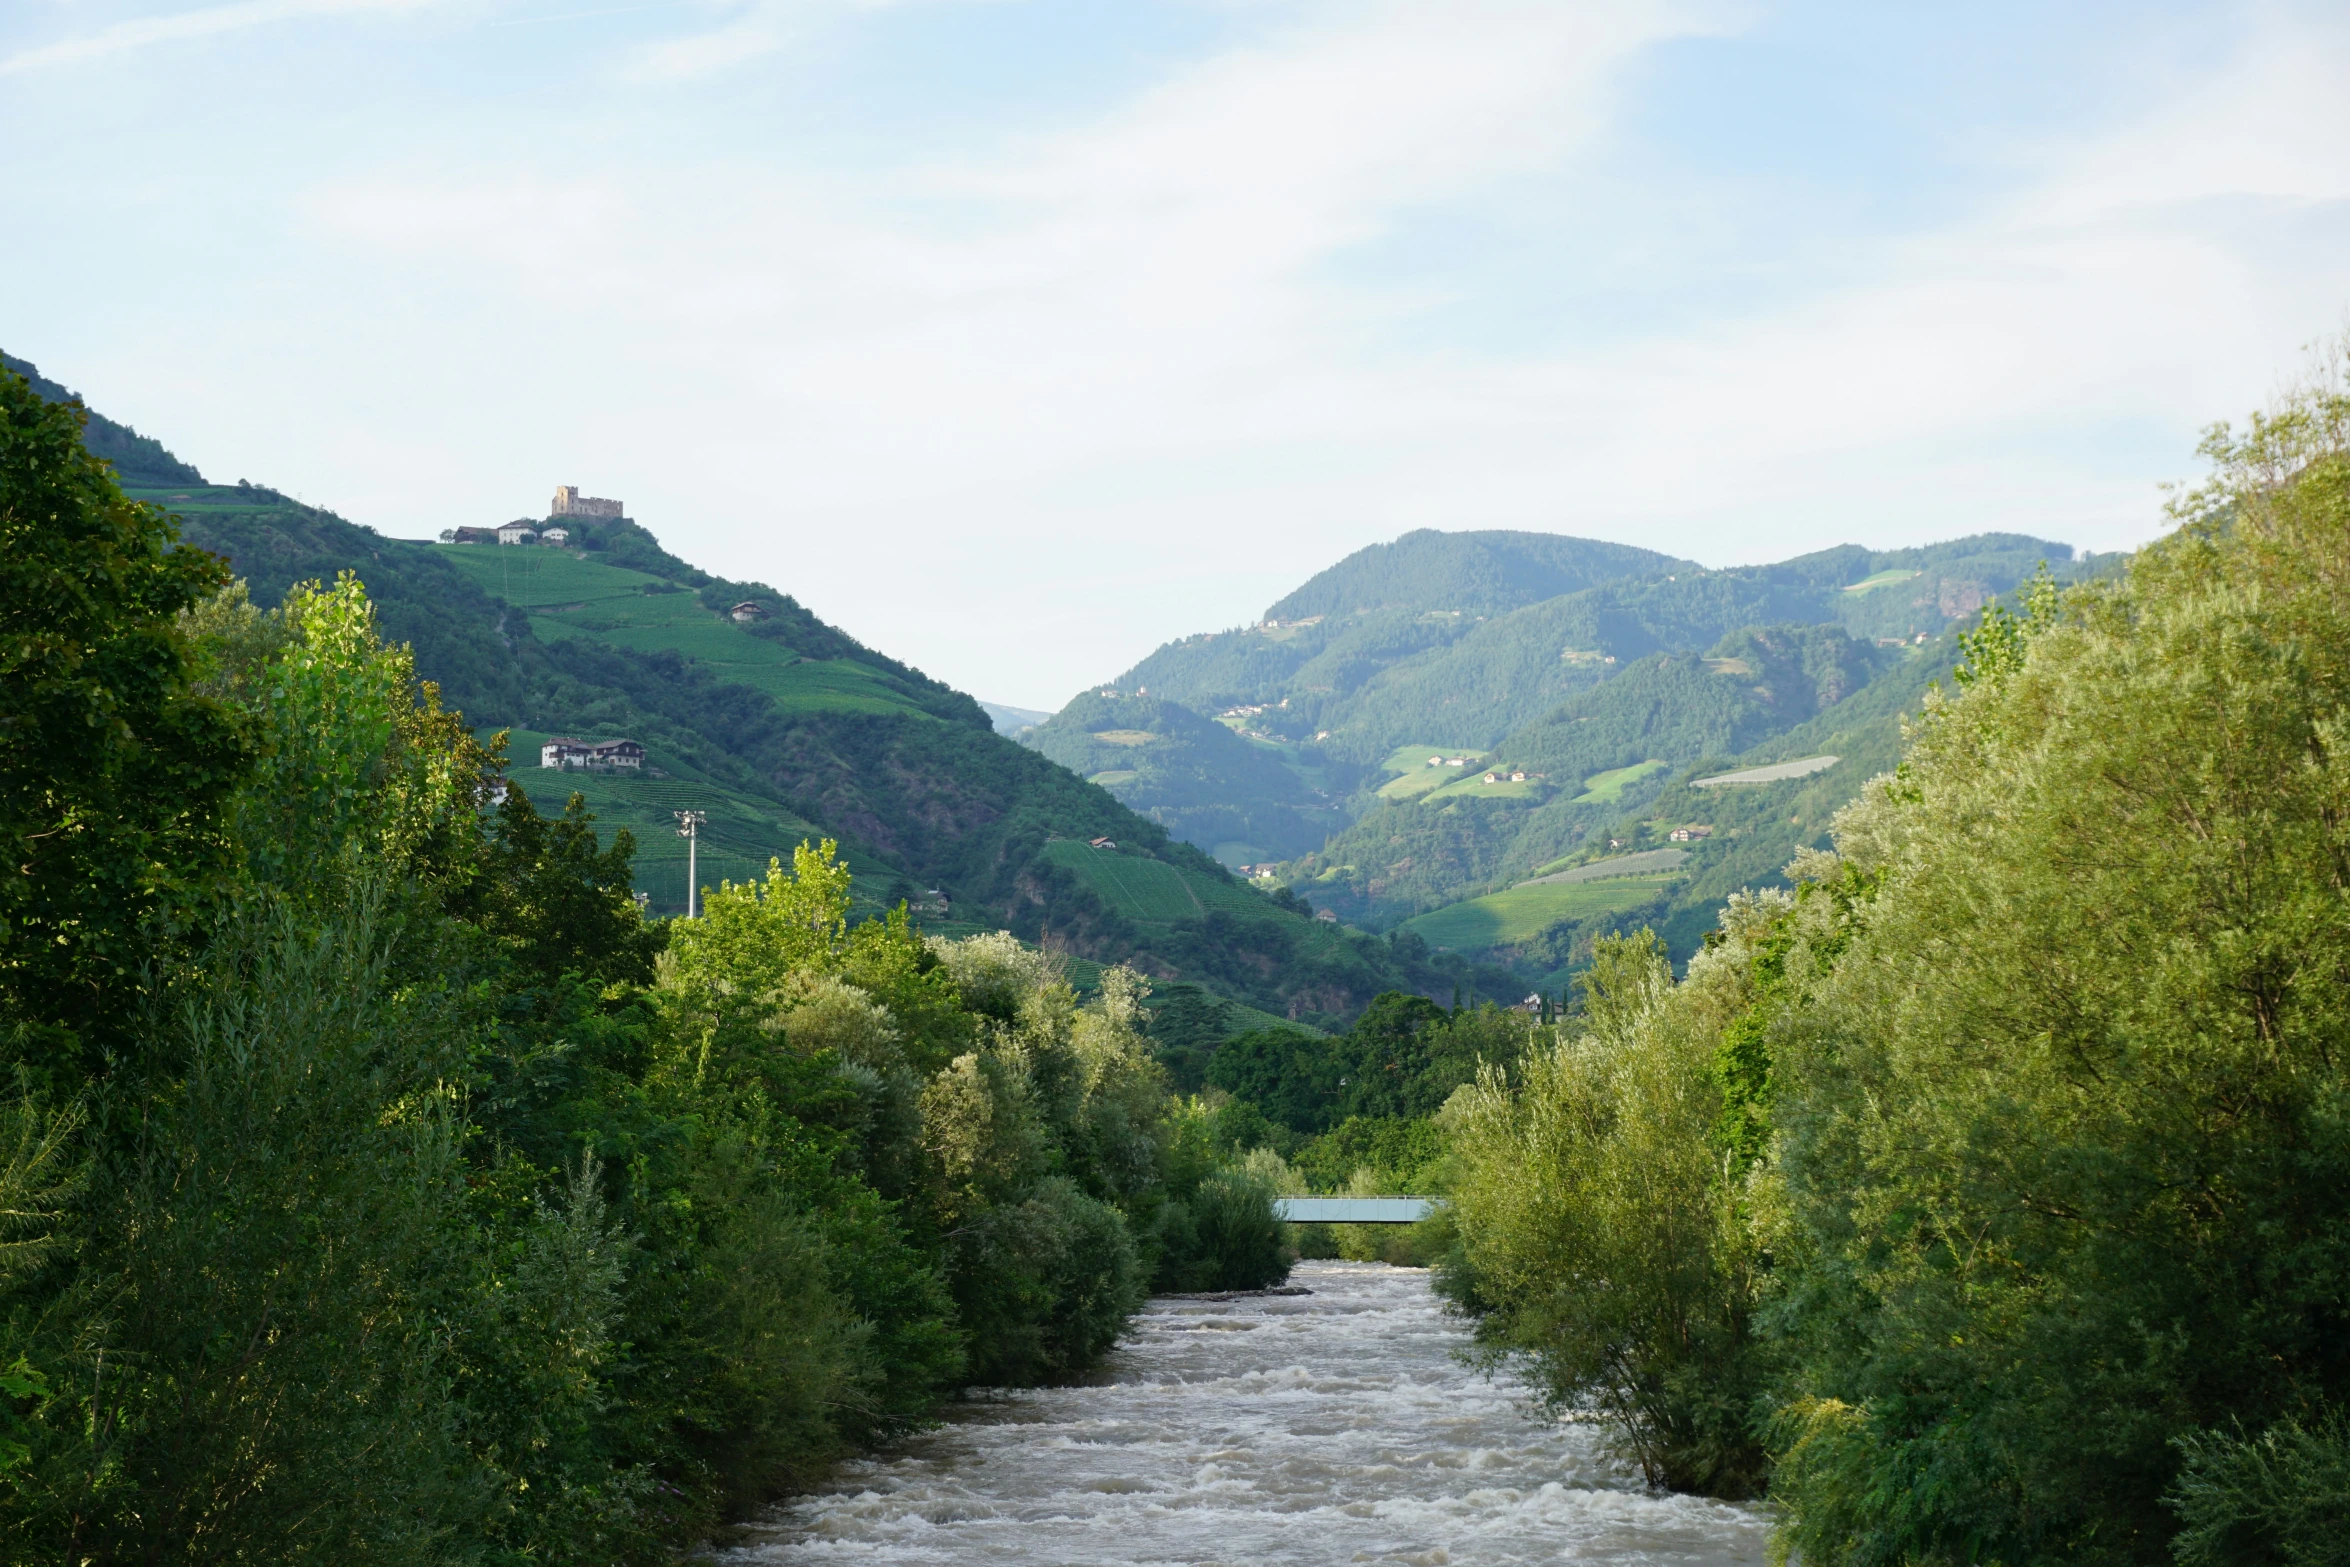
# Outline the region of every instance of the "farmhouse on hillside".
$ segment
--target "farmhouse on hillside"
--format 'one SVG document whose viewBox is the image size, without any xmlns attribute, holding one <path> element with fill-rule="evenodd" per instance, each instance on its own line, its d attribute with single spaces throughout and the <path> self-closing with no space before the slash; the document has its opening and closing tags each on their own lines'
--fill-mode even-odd
<svg viewBox="0 0 2350 1567">
<path fill-rule="evenodd" d="M 1089 840 L 1089 847 L 1099 850 L 1116 850 L 1118 846 L 1115 841 L 1108 837 L 1104 836 Z"/>
<path fill-rule="evenodd" d="M 544 546 L 565 546 L 569 543 L 570 535 L 567 529 L 558 526 L 548 528 L 539 533 L 538 542 Z"/>
<path fill-rule="evenodd" d="M 641 770 L 644 764 L 645 747 L 631 739 L 597 742 L 564 737 L 552 737 L 541 747 L 541 766 L 548 769 L 615 770 Z"/>
<path fill-rule="evenodd" d="M 1710 838 L 1714 829 L 1708 824 L 1691 824 L 1674 829 L 1669 835 L 1670 842 L 1689 842 Z"/>
<path fill-rule="evenodd" d="M 535 542 L 537 534 L 535 529 L 523 523 L 512 523 L 499 527 L 496 536 L 499 545 L 523 545 Z"/>
<path fill-rule="evenodd" d="M 728 613 L 733 621 L 739 623 L 755 622 L 767 618 L 767 610 L 755 601 L 743 601 L 731 607 Z"/>
</svg>

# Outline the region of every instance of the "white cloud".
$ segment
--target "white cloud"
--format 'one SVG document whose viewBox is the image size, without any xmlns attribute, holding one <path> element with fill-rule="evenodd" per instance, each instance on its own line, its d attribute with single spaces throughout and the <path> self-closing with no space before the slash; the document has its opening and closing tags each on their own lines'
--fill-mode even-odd
<svg viewBox="0 0 2350 1567">
<path fill-rule="evenodd" d="M 991 698 L 1047 706 L 1173 635 L 1238 621 L 1343 552 L 1410 527 L 1525 526 L 1604 534 L 1726 564 L 1852 539 L 1882 545 L 2001 526 L 2112 548 L 2156 525 L 2146 446 L 2187 467 L 2186 432 L 2256 401 L 2300 341 L 2341 319 L 2350 108 L 2333 88 L 2350 53 L 2341 28 L 2277 18 L 2193 86 L 2100 133 L 2028 149 L 2009 194 L 1907 233 L 1856 241 L 1839 285 L 1714 311 L 1711 321 L 1499 358 L 1400 348 L 1391 329 L 1418 301 L 1333 281 L 1333 263 L 1421 208 L 1519 202 L 1524 181 L 1605 161 L 1630 65 L 1655 45 L 1715 27 L 1699 9 L 1533 2 L 1319 8 L 1063 130 L 948 148 L 915 165 L 845 174 L 755 146 L 726 162 L 615 163 L 606 144 L 462 174 L 410 167 L 337 180 L 312 199 L 334 279 L 302 318 L 347 335 L 352 292 L 381 312 L 332 389 L 281 408 L 306 492 L 347 494 L 355 514 L 403 533 L 515 512 L 559 479 L 622 495 L 686 556 L 783 586 L 864 638 Z M 680 76 L 719 68 L 810 14 L 754 5 L 631 67 Z M 1562 260 L 1614 238 L 1563 212 L 1551 229 Z"/>
</svg>

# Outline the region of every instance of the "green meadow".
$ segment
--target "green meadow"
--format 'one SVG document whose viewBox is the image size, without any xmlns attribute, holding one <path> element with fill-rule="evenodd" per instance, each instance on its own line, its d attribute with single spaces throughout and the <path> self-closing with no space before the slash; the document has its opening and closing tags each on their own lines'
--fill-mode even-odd
<svg viewBox="0 0 2350 1567">
<path fill-rule="evenodd" d="M 1678 879 L 1669 875 L 1645 875 L 1575 883 L 1530 883 L 1439 909 L 1407 921 L 1402 928 L 1413 931 L 1435 947 L 1460 952 L 1475 952 L 1527 941 L 1563 922 L 1635 907 L 1650 900 Z"/>
<path fill-rule="evenodd" d="M 1923 574 L 1918 569 L 1889 569 L 1877 572 L 1858 582 L 1846 586 L 1841 590 L 1847 594 L 1864 594 L 1882 588 L 1911 580 Z"/>
<path fill-rule="evenodd" d="M 1433 745 L 1406 745 L 1396 749 L 1380 764 L 1383 771 L 1396 775 L 1376 792 L 1379 798 L 1393 802 L 1403 802 L 1425 797 L 1458 782 L 1482 765 L 1486 752 Z M 1468 764 L 1462 768 L 1430 767 L 1427 760 L 1430 756 L 1463 757 Z"/>
<path fill-rule="evenodd" d="M 1627 788 L 1667 768 L 1669 764 L 1660 760 L 1647 760 L 1633 765 L 1601 772 L 1584 779 L 1584 791 L 1571 803 L 1580 804 L 1602 803 L 1609 804 L 1618 802 Z"/>
</svg>

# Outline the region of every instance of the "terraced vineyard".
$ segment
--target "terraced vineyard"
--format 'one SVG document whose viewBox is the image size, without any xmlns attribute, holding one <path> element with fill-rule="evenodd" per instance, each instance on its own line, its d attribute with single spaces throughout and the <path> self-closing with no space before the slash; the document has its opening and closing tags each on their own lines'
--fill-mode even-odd
<svg viewBox="0 0 2350 1567">
<path fill-rule="evenodd" d="M 627 828 L 636 841 L 636 885 L 656 912 L 682 913 L 686 906 L 687 844 L 676 834 L 675 810 L 696 809 L 707 812 L 698 853 L 699 879 L 704 887 L 763 877 L 771 857 L 788 861 L 798 843 L 823 839 L 821 829 L 769 803 L 691 775 L 654 778 L 599 772 L 548 770 L 537 766 L 537 751 L 547 735 L 518 729 L 510 736 L 508 783 L 522 790 L 542 816 L 560 815 L 574 791 L 584 797 L 602 841 L 609 843 L 613 828 Z M 655 752 L 651 759 L 655 767 L 675 768 L 675 760 Z"/>
<path fill-rule="evenodd" d="M 573 639 L 598 641 L 640 652 L 676 652 L 706 664 L 723 679 L 762 690 L 788 710 L 912 714 L 924 712 L 881 671 L 850 659 L 808 660 L 780 643 L 759 637 L 704 606 L 696 595 L 643 573 L 604 564 L 558 548 L 435 544 L 432 549 L 493 595 L 529 612 L 533 635 L 552 645 Z"/>
<path fill-rule="evenodd" d="M 1217 885 L 1166 862 L 1116 850 L 1096 849 L 1076 840 L 1056 840 L 1045 847 L 1044 858 L 1073 871 L 1114 911 L 1133 922 L 1163 924 L 1204 917 L 1211 907 L 1233 908 L 1235 912 L 1248 912 L 1247 904 L 1263 907 L 1263 900 L 1237 888 Z M 1235 909 L 1232 899 L 1245 900 Z"/>
</svg>

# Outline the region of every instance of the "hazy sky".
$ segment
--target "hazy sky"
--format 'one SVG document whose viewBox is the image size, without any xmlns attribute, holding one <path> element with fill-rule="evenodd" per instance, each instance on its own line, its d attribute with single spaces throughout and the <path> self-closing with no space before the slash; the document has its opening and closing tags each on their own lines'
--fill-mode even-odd
<svg viewBox="0 0 2350 1567">
<path fill-rule="evenodd" d="M 728 575 L 768 580 L 858 636 L 986 699 L 1050 708 L 1173 636 L 1237 624 L 1340 554 L 1418 526 L 1535 528 L 1638 542 L 1718 565 L 2000 527 L 2110 550 L 2160 528 L 2158 481 L 2191 475 L 2198 428 L 2258 405 L 2350 311 L 2350 8 L 2160 4 L 1749 5 L 1207 0 L 12 0 L 0 7 L 0 342 L 220 478 L 264 481 L 399 536 L 541 512 L 557 482 L 620 498 L 680 555 Z"/>
</svg>

